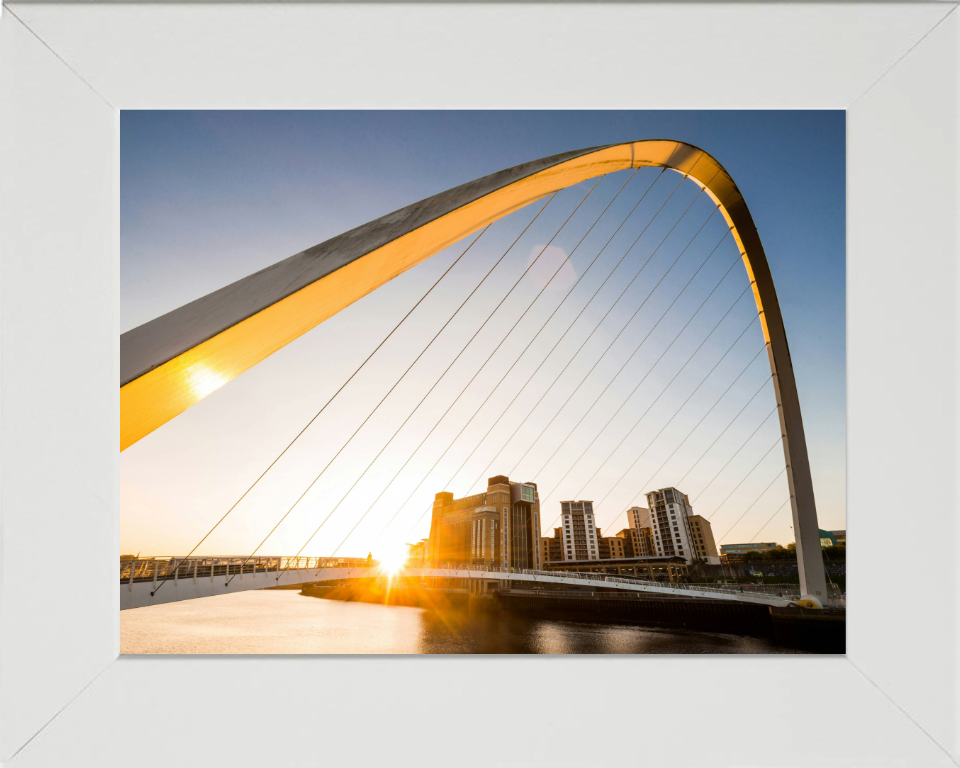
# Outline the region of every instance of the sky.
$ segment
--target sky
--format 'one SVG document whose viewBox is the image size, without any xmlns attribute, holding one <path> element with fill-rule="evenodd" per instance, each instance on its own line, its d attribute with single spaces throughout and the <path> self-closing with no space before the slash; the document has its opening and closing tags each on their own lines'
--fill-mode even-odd
<svg viewBox="0 0 960 768">
<path fill-rule="evenodd" d="M 428 535 L 431 502 L 436 492 L 477 493 L 494 474 L 538 484 L 545 534 L 558 514 L 560 499 L 591 499 L 604 535 L 628 527 L 624 511 L 657 487 L 677 486 L 711 523 L 717 543 L 794 540 L 774 396 L 755 305 L 735 245 L 711 202 L 679 174 L 643 168 L 590 180 L 526 207 L 428 259 L 331 318 L 120 454 L 121 551 L 141 555 L 181 555 L 191 550 L 314 415 L 331 402 L 304 435 L 196 551 L 202 555 L 258 554 L 366 556 Z M 121 333 L 315 244 L 435 193 L 526 161 L 582 147 L 653 138 L 684 140 L 715 156 L 737 183 L 753 215 L 775 280 L 797 379 L 821 529 L 845 529 L 845 115 L 841 111 L 237 112 L 121 112 Z M 427 297 L 334 400 L 334 394 L 429 289 Z"/>
</svg>

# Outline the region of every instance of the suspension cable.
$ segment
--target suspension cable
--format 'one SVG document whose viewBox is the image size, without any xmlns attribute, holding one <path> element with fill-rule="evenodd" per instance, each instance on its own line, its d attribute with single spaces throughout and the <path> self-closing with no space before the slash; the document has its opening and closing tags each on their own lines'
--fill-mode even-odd
<svg viewBox="0 0 960 768">
<path fill-rule="evenodd" d="M 663 432 L 673 421 L 732 350 L 743 337 L 757 319 L 753 317 L 737 338 L 724 353 L 721 357 L 701 380 L 696 387 L 687 397 L 666 423 L 648 444 L 647 446 L 599 502 L 595 506 L 595 511 L 606 499 L 633 468 L 646 452 L 656 441 Z M 611 457 L 639 424 L 660 397 L 656 399 L 617 447 L 610 455 Z M 600 467 L 587 481 L 576 495 L 578 498 L 600 470 Z M 671 385 L 676 378 L 676 375 L 667 387 Z"/>
<path fill-rule="evenodd" d="M 643 265 L 630 282 L 623 290 L 620 295 L 607 311 L 596 326 L 595 325 L 594 329 L 581 345 L 564 367 L 551 384 L 549 388 L 543 393 L 538 401 L 528 413 L 522 422 L 508 439 L 507 441 L 494 458 L 487 466 L 487 467 L 470 485 L 472 488 L 482 477 L 484 472 L 486 472 L 503 450 L 513 437 L 526 422 L 539 405 L 556 384 L 559 379 L 576 358 L 587 343 L 592 337 L 606 318 L 619 302 L 633 283 L 641 273 L 669 236 L 680 222 L 686 215 L 696 201 L 703 190 L 701 187 L 697 194 L 678 219 L 660 242 L 654 249 Z M 601 356 L 594 365 L 590 372 L 586 375 L 589 376 L 589 374 L 603 358 L 616 341 L 633 319 L 642 307 L 644 303 L 648 300 L 653 293 L 662 282 L 667 273 L 670 271 L 677 262 L 680 257 L 679 255 L 670 267 L 654 288 L 650 292 L 638 308 L 624 326 L 620 330 L 620 331 Z M 505 414 L 507 409 L 509 408 L 513 401 L 511 402 L 500 416 L 492 427 L 488 431 L 484 437 L 462 463 L 452 476 L 448 484 L 454 480 L 456 476 L 460 472 L 482 443 L 490 433 L 496 425 Z M 639 240 L 640 238 L 649 226 L 653 219 L 651 220 L 638 237 L 634 241 L 631 245 L 627 252 L 629 253 Z M 411 528 L 411 530 L 417 526 L 426 514 L 431 510 L 429 506 L 420 516 Z M 701 227 L 691 240 L 690 242 L 696 237 L 703 228 L 703 225 Z M 663 205 L 666 205 L 666 200 L 658 211 L 663 209 Z M 681 253 L 681 257 L 686 248 L 686 246 Z M 709 215 L 712 216 L 716 209 Z M 674 189 L 674 193 L 679 186 Z M 685 180 L 686 176 L 680 181 Z M 690 243 L 687 244 L 687 248 L 688 247 Z M 704 226 L 706 223 L 704 221 Z M 582 315 L 583 310 L 581 310 Z M 583 382 L 581 380 L 581 385 Z M 653 217 L 656 218 L 656 215 Z"/>
<path fill-rule="evenodd" d="M 600 182 L 605 176 L 600 176 L 584 197 L 580 201 L 575 208 L 566 219 L 547 244 L 543 248 L 534 260 L 527 267 L 507 294 L 488 316 L 474 334 L 468 342 L 463 347 L 454 360 L 441 375 L 416 407 L 414 410 L 401 425 L 400 429 L 404 428 L 403 427 L 416 411 L 424 401 L 428 395 L 432 392 L 434 388 L 450 369 L 466 348 L 473 340 L 486 324 L 489 320 L 496 312 L 513 291 L 523 278 L 537 262 L 542 255 L 559 233 L 566 225 L 579 209 L 585 201 L 592 193 Z M 324 519 L 318 527 L 314 532 L 307 540 L 294 557 L 297 557 L 316 535 L 320 531 L 324 525 L 330 518 L 333 513 L 346 496 L 344 496 L 337 505 Z M 335 456 L 328 465 L 324 469 L 314 480 L 305 492 L 301 495 L 290 509 L 286 514 L 288 515 L 290 511 L 294 508 L 316 482 L 330 464 L 337 457 Z M 372 465 L 382 453 L 386 449 L 386 444 L 384 447 L 367 468 L 355 482 L 348 491 L 347 494 L 349 494 L 362 477 L 363 477 Z M 518 238 L 514 241 L 501 258 L 497 263 L 499 264 L 502 260 L 509 252 L 519 240 L 522 236 L 533 223 L 532 220 L 529 225 L 524 230 Z M 475 291 L 479 289 L 480 285 L 482 285 L 483 281 L 473 289 L 470 295 L 472 296 Z M 553 193 L 550 200 L 554 199 L 557 193 Z M 389 440 L 387 444 L 388 446 L 390 441 Z M 544 208 L 547 206 L 545 204 Z M 534 220 L 537 218 L 535 216 Z M 437 337 L 435 335 L 434 339 Z M 486 280 L 486 277 L 483 279 Z M 542 207 L 541 213 L 543 209 Z M 395 438 L 396 432 L 394 436 Z M 393 439 L 391 436 L 391 440 Z M 341 447 L 341 451 L 343 450 Z"/>
<path fill-rule="evenodd" d="M 675 487 L 679 487 L 690 473 L 703 459 L 729 429 L 733 424 L 760 393 L 768 382 L 765 380 L 754 394 L 728 424 L 723 429 L 714 440 L 680 479 Z M 764 422 L 772 413 L 776 411 L 776 406 L 771 413 L 765 418 Z M 771 373 L 770 380 L 773 376 Z"/>
<path fill-rule="evenodd" d="M 575 496 L 582 492 L 586 486 L 606 464 L 612 457 L 624 442 L 646 416 L 663 395 L 684 370 L 712 336 L 726 318 L 739 302 L 746 293 L 746 289 L 733 303 L 713 327 L 709 333 L 688 358 L 667 384 L 625 435 L 609 454 L 605 458 L 598 468 L 587 482 Z M 545 497 L 544 502 L 552 496 L 558 490 L 565 479 L 576 466 L 586 453 L 586 450 L 570 467 L 560 480 L 556 483 L 550 493 Z M 754 316 L 750 321 L 744 330 L 737 339 L 737 342 L 756 319 Z M 728 354 L 733 345 L 724 354 L 721 360 Z M 599 433 L 594 439 L 591 445 L 600 437 Z M 734 345 L 737 344 L 735 340 Z"/>
<path fill-rule="evenodd" d="M 531 382 L 536 374 L 545 363 L 588 308 L 610 278 L 615 274 L 616 270 L 633 249 L 672 197 L 675 192 L 679 189 L 682 183 L 688 176 L 684 175 L 678 184 L 666 199 L 637 237 L 625 252 L 616 266 L 606 278 L 587 303 L 580 311 L 548 353 L 534 372 L 528 379 L 504 410 L 501 413 L 470 453 L 464 460 L 445 485 L 450 485 L 463 468 L 506 414 L 508 410 Z M 656 248 L 640 268 L 618 298 L 613 305 L 614 306 L 642 272 L 649 263 L 656 252 Z M 561 372 L 560 376 L 577 356 L 586 342 L 584 342 L 567 363 Z M 592 337 L 593 334 L 612 309 L 612 306 L 594 328 L 590 335 Z M 430 507 L 422 514 L 413 527 L 417 526 Z M 413 494 L 401 505 L 401 509 L 406 506 Z M 534 407 L 534 410 L 546 394 L 546 392 Z"/>
<path fill-rule="evenodd" d="M 761 493 L 757 498 L 740 516 L 736 521 L 719 540 L 722 542 L 726 537 L 740 522 L 744 517 L 760 500 L 773 485 L 785 472 L 787 467 L 785 466 L 773 479 L 770 483 Z"/>
<path fill-rule="evenodd" d="M 741 481 L 737 484 L 727 497 L 705 518 L 709 521 L 750 476 L 778 445 L 782 443 L 783 435 L 781 434 L 776 441 L 760 459 Z"/>
<path fill-rule="evenodd" d="M 569 263 L 574 254 L 627 186 L 639 169 L 638 167 L 631 174 L 569 254 L 529 304 L 521 315 L 432 427 L 372 503 L 358 520 L 347 535 L 332 553 L 335 555 L 390 487 L 397 478 L 483 370 L 533 306 L 557 276 L 565 264 Z M 505 378 L 530 347 L 579 283 L 606 248 L 605 244 L 550 315 L 501 379 Z M 625 219 L 606 243 L 611 241 L 626 221 Z M 633 213 L 634 208 L 627 217 Z"/>
<path fill-rule="evenodd" d="M 374 349 L 360 365 L 334 393 L 300 431 L 273 460 L 269 465 L 243 493 L 226 512 L 189 552 L 185 559 L 190 557 L 199 547 L 219 526 L 266 475 L 273 467 L 287 452 L 374 356 L 456 265 L 476 243 L 489 228 L 488 223 L 443 273 Z M 155 595 L 167 580 L 166 576 L 150 596 Z"/>
<path fill-rule="evenodd" d="M 554 416 L 550 423 L 556 418 L 607 354 L 619 338 L 680 259 L 719 207 L 714 209 L 657 283 L 644 299 L 580 382 Z M 594 329 L 560 373 L 521 422 L 487 466 L 469 486 L 471 488 L 476 485 L 497 459 L 512 439 L 526 423 L 546 396 L 550 392 L 592 337 L 632 284 L 631 281 Z M 693 205 L 705 187 L 700 189 L 695 198 L 652 253 L 650 259 L 656 253 Z"/>
<path fill-rule="evenodd" d="M 793 497 L 789 496 L 778 509 L 777 509 L 757 532 L 751 540 L 751 541 L 756 542 L 762 532 L 773 520 Z"/>
<path fill-rule="evenodd" d="M 312 540 L 383 453 L 392 441 L 408 422 L 477 336 L 537 262 L 542 255 L 567 224 L 580 207 L 595 189 L 604 176 L 600 176 L 577 206 L 525 270 L 469 340 L 464 344 L 459 352 L 387 442 L 344 495 L 327 515 L 318 527 L 299 550 L 298 555 Z M 557 272 L 563 267 L 562 262 Z"/>
<path fill-rule="evenodd" d="M 629 357 L 576 424 L 558 444 L 557 448 L 534 475 L 536 477 L 546 468 L 566 442 L 592 411 L 627 366 L 634 358 L 653 332 L 717 250 L 727 233 L 721 239 L 682 289 L 633 351 Z M 663 351 L 651 367 L 604 425 L 574 464 L 574 466 L 593 445 L 640 387 L 707 303 L 736 265 L 740 258 L 739 253 L 727 271 Z M 514 466 L 510 473 L 514 472 L 532 448 L 533 444 Z M 541 436 L 550 425 L 541 432 Z"/>
<path fill-rule="evenodd" d="M 326 465 L 294 503 L 281 518 L 271 531 L 271 534 L 299 503 L 319 479 L 354 438 L 379 409 L 390 395 L 409 373 L 416 364 L 484 283 L 512 249 L 555 198 L 557 193 L 553 193 L 518 236 L 487 272 L 479 283 L 473 289 L 436 333 L 399 378 L 394 383 L 374 408 L 329 461 Z M 484 232 L 492 225 L 488 224 Z"/>
<path fill-rule="evenodd" d="M 766 348 L 765 344 L 748 363 L 722 394 L 717 398 L 713 404 L 667 458 L 645 483 L 640 485 L 641 491 L 628 503 L 628 508 L 632 507 L 638 498 L 643 494 L 643 490 L 648 486 L 686 442 L 697 430 L 707 418 L 759 357 Z M 625 509 L 606 525 L 607 529 L 611 528 L 621 515 L 625 514 Z M 764 388 L 772 376 L 765 379 L 758 392 Z"/>
<path fill-rule="evenodd" d="M 710 486 L 736 457 L 757 433 L 760 429 L 778 409 L 780 405 L 775 405 L 774 407 L 747 438 L 743 442 L 738 449 L 723 466 L 697 495 L 693 500 L 696 501 Z"/>
<path fill-rule="evenodd" d="M 531 341 L 506 372 L 464 425 L 420 481 L 407 498 L 377 535 L 374 541 L 375 543 L 406 506 L 467 428 L 473 421 L 513 369 L 518 361 L 526 352 L 563 304 L 596 261 L 640 204 L 666 169 L 661 167 L 660 172 L 624 220 L 577 281 Z M 621 258 L 567 328 L 513 398 L 477 445 L 479 447 L 520 395 L 526 388 L 578 320 L 622 263 L 632 248 L 632 245 Z M 651 220 L 645 226 L 643 232 L 647 229 L 679 186 L 679 183 Z M 476 451 L 476 446 L 468 458 Z"/>
</svg>

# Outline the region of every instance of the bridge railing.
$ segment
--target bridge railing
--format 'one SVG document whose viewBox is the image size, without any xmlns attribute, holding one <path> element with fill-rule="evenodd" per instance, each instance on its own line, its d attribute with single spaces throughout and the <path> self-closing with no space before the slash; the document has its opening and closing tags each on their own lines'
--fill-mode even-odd
<svg viewBox="0 0 960 768">
<path fill-rule="evenodd" d="M 189 578 L 193 579 L 236 576 L 283 571 L 378 567 L 379 562 L 362 558 L 285 557 L 281 556 L 246 557 L 239 556 L 223 557 L 193 557 L 160 556 L 148 558 L 120 558 L 120 580 L 124 583 Z M 464 563 L 442 562 L 409 567 L 444 570 L 482 572 L 492 574 L 522 574 L 538 577 L 565 578 L 595 584 L 599 582 L 648 586 L 702 594 L 760 594 L 789 598 L 799 596 L 799 588 L 783 585 L 761 585 L 749 584 L 724 586 L 663 581 L 590 572 L 537 570 Z M 845 595 L 841 594 L 833 598 L 845 604 Z"/>
<path fill-rule="evenodd" d="M 280 556 L 246 557 L 241 556 L 221 557 L 202 557 L 157 556 L 148 558 L 120 558 L 120 581 L 126 583 L 157 580 L 222 576 L 227 577 L 251 574 L 297 570 L 336 568 L 377 567 L 377 561 L 369 561 L 365 558 L 284 557 Z"/>
<path fill-rule="evenodd" d="M 591 572 L 533 570 L 475 564 L 453 563 L 438 563 L 431 567 L 444 570 L 477 571 L 492 573 L 517 573 L 538 576 L 561 577 L 593 582 L 632 584 L 659 587 L 699 593 L 712 593 L 725 595 L 738 594 L 762 594 L 787 598 L 800 596 L 800 591 L 796 587 L 780 585 L 755 585 L 751 584 L 723 586 L 652 580 L 638 577 L 620 576 Z"/>
</svg>

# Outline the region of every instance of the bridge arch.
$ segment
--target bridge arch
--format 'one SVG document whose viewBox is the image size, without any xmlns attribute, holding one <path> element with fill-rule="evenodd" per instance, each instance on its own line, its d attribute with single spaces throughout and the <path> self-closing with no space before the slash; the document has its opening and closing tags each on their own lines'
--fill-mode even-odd
<svg viewBox="0 0 960 768">
<path fill-rule="evenodd" d="M 692 145 L 672 140 L 645 140 L 576 150 L 525 163 L 443 192 L 375 220 L 304 251 L 121 335 L 121 451 L 304 333 L 413 266 L 485 226 L 545 196 L 597 176 L 645 166 L 662 167 L 685 175 L 704 189 L 722 213 L 740 251 L 761 320 L 777 400 L 796 539 L 802 592 L 823 598 L 826 594 L 817 516 L 798 393 L 778 299 L 763 247 L 745 200 L 730 175 L 712 156 Z"/>
</svg>

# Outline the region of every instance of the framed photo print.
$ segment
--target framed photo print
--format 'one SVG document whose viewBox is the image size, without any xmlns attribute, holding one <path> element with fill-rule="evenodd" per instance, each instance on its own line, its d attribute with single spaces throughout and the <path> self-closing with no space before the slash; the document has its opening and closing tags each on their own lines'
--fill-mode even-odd
<svg viewBox="0 0 960 768">
<path fill-rule="evenodd" d="M 53 4 L 7 3 L 0 18 L 3 179 L 0 420 L 2 424 L 0 761 L 15 766 L 209 763 L 584 766 L 620 761 L 698 765 L 950 766 L 960 760 L 957 700 L 957 385 L 958 17 L 953 3 L 824 5 L 498 4 Z"/>
</svg>

